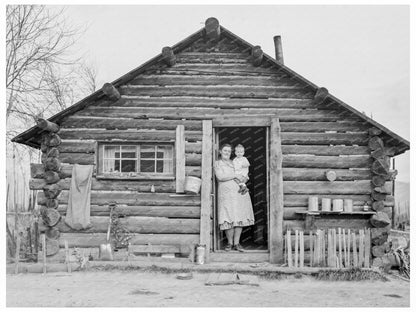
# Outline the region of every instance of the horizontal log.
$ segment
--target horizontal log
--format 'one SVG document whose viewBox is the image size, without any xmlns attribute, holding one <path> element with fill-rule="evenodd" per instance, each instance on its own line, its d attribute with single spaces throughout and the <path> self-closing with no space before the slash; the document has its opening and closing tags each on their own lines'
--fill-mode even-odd
<svg viewBox="0 0 416 312">
<path fill-rule="evenodd" d="M 317 229 L 335 229 L 339 228 L 350 229 L 359 229 L 370 228 L 371 226 L 368 219 L 319 219 L 318 217 L 315 221 L 315 225 Z M 285 232 L 288 230 L 294 231 L 295 230 L 305 230 L 305 221 L 297 220 L 283 220 L 283 231 Z"/>
<path fill-rule="evenodd" d="M 46 131 L 54 133 L 58 132 L 60 128 L 59 127 L 56 123 L 50 121 L 42 118 L 39 118 L 37 121 L 37 126 L 43 130 Z"/>
<path fill-rule="evenodd" d="M 353 200 L 353 206 L 363 206 L 366 202 L 371 203 L 371 199 L 370 195 L 365 194 L 361 195 L 355 195 L 335 194 L 323 194 L 318 197 L 320 198 L 343 199 L 347 198 Z M 308 199 L 310 195 L 304 194 L 284 194 L 284 207 L 308 207 Z"/>
<path fill-rule="evenodd" d="M 63 140 L 61 145 L 59 147 L 60 153 L 95 153 L 96 147 L 96 142 L 93 140 Z M 200 154 L 202 151 L 202 142 L 185 142 L 185 153 L 196 153 Z"/>
<path fill-rule="evenodd" d="M 312 144 L 330 144 L 363 145 L 367 145 L 368 135 L 364 132 L 342 133 L 310 133 L 288 132 L 281 132 L 282 144 Z"/>
<path fill-rule="evenodd" d="M 371 194 L 372 189 L 371 180 L 363 180 L 361 181 L 336 181 L 332 182 L 308 181 L 283 181 L 283 188 L 284 194 L 309 194 L 313 195 L 328 194 L 356 195 L 365 194 Z"/>
<path fill-rule="evenodd" d="M 170 254 L 183 253 L 189 253 L 190 251 L 190 246 L 181 246 L 177 244 L 167 245 L 152 245 L 150 244 L 146 245 L 142 244 L 140 245 L 129 245 L 128 249 L 131 254 L 162 254 L 166 253 Z"/>
<path fill-rule="evenodd" d="M 44 166 L 41 164 L 35 164 L 31 163 L 31 178 L 38 178 L 43 179 L 44 177 Z M 61 179 L 64 179 L 72 176 L 72 170 L 73 166 L 70 164 L 63 164 L 61 168 L 60 175 Z M 188 175 L 200 177 L 201 175 L 201 167 L 199 166 L 186 166 L 185 169 L 186 175 Z M 95 176 L 94 172 L 92 176 Z"/>
<path fill-rule="evenodd" d="M 60 160 L 64 163 L 71 164 L 92 165 L 96 163 L 96 158 L 95 154 L 85 153 L 61 153 L 60 156 Z"/>
<path fill-rule="evenodd" d="M 282 150 L 283 154 L 293 154 L 297 155 L 302 154 L 307 154 L 321 156 L 327 156 L 348 155 L 368 155 L 369 151 L 368 147 L 364 146 L 353 146 L 335 145 L 331 146 L 327 145 L 282 145 Z"/>
<path fill-rule="evenodd" d="M 117 205 L 115 210 L 118 214 L 126 216 L 140 216 L 157 217 L 180 218 L 189 218 L 196 219 L 200 218 L 200 206 L 135 206 Z M 109 216 L 109 207 L 105 205 L 91 205 L 90 210 L 91 216 Z M 58 210 L 62 215 L 65 215 L 67 210 L 67 205 L 59 205 Z"/>
<path fill-rule="evenodd" d="M 285 207 L 284 210 L 284 217 L 282 217 L 286 220 L 302 220 L 304 216 L 303 215 L 298 213 L 299 212 L 304 212 L 308 211 L 308 207 Z M 353 212 L 357 213 L 364 212 L 362 206 L 353 206 Z M 334 218 L 334 217 L 338 219 L 340 218 L 351 217 L 348 215 L 329 215 L 328 218 Z M 363 218 L 361 217 L 367 218 L 372 215 L 365 215 L 363 214 L 362 216 L 358 215 L 353 215 L 357 218 Z M 320 218 L 321 218 L 325 216 L 321 215 Z"/>
<path fill-rule="evenodd" d="M 367 156 L 348 156 L 344 157 L 332 156 L 320 156 L 298 155 L 283 155 L 283 167 L 306 168 L 335 168 L 345 169 L 352 168 L 369 168 L 372 162 L 371 157 Z"/>
<path fill-rule="evenodd" d="M 142 234 L 132 233 L 132 238 L 128 241 L 132 244 L 152 244 L 156 245 L 163 244 L 170 245 L 168 244 L 190 245 L 199 243 L 199 234 Z M 96 247 L 106 242 L 106 233 L 62 233 L 59 240 L 60 247 L 64 249 L 64 242 L 67 241 L 70 248 L 77 247 Z"/>
<path fill-rule="evenodd" d="M 184 75 L 165 75 L 141 75 L 129 82 L 130 85 L 159 85 L 163 86 L 170 85 L 199 85 L 203 86 L 224 85 L 233 85 L 237 86 L 241 85 L 256 86 L 276 86 L 278 85 L 283 86 L 296 85 L 295 81 L 289 78 L 276 76 L 274 77 L 268 77 L 260 76 L 256 77 L 238 76 L 224 76 L 218 75 L 214 76 L 206 75 L 194 75 L 190 76 Z M 197 63 L 198 61 L 208 63 L 216 60 L 211 58 L 206 58 L 204 59 L 198 59 L 188 60 L 188 63 Z M 240 63 L 247 63 L 247 61 L 243 59 L 229 59 L 223 58 L 222 60 L 227 63 L 237 62 Z M 183 58 L 178 58 L 178 61 L 182 62 Z"/>
<path fill-rule="evenodd" d="M 181 119 L 194 119 L 201 120 L 227 116 L 242 117 L 269 116 L 278 115 L 280 120 L 285 121 L 305 121 L 309 120 L 322 121 L 335 121 L 341 119 L 340 112 L 336 111 L 323 110 L 293 109 L 270 109 L 266 108 L 240 109 L 225 109 L 203 108 L 198 109 L 184 108 L 167 108 L 129 107 L 103 107 L 91 106 L 77 113 L 81 116 L 112 117 L 133 118 L 141 119 L 152 118 Z"/>
<path fill-rule="evenodd" d="M 308 89 L 296 86 L 273 86 L 269 87 L 265 86 L 213 86 L 182 85 L 158 86 L 126 85 L 120 89 L 122 95 L 160 96 L 199 96 L 222 97 L 235 97 L 248 98 L 259 97 L 266 98 L 270 97 L 279 98 L 298 98 L 311 99 L 312 94 Z"/>
<path fill-rule="evenodd" d="M 63 139 L 78 139 L 111 140 L 115 140 L 119 139 L 124 140 L 134 140 L 138 141 L 142 140 L 169 141 L 173 141 L 176 137 L 175 131 L 163 130 L 112 130 L 80 128 L 76 129 L 61 129 L 60 134 Z M 185 139 L 189 141 L 196 141 L 202 139 L 202 131 L 185 131 Z"/>
<path fill-rule="evenodd" d="M 283 168 L 283 181 L 327 181 L 326 175 L 327 169 L 303 168 Z M 371 179 L 372 175 L 370 169 L 360 170 L 338 169 L 332 169 L 336 174 L 336 181 L 346 181 L 363 180 L 367 180 Z"/>
<path fill-rule="evenodd" d="M 117 204 L 134 205 L 144 205 L 155 206 L 159 205 L 174 206 L 191 206 L 200 205 L 200 196 L 178 196 L 168 193 L 136 193 L 116 191 L 115 192 L 93 191 L 91 193 L 91 205 L 107 205 L 111 202 L 116 202 Z M 60 204 L 67 204 L 69 192 L 65 190 L 61 192 L 58 198 Z M 38 193 L 37 203 L 44 206 L 46 199 L 42 193 Z"/>
<path fill-rule="evenodd" d="M 74 115 L 66 118 L 61 124 L 63 128 L 95 128 L 118 129 L 145 129 L 168 130 L 175 130 L 178 125 L 184 125 L 186 130 L 202 130 L 202 122 L 190 120 L 183 121 L 179 120 L 148 120 L 128 118 L 97 117 L 86 117 Z M 152 98 L 148 98 L 149 102 Z M 124 101 L 119 101 L 118 104 Z M 129 102 L 128 100 L 123 102 Z M 145 106 L 144 104 L 139 106 Z"/>
<path fill-rule="evenodd" d="M 137 233 L 146 234 L 152 233 L 157 234 L 199 234 L 199 219 L 173 219 L 157 217 L 129 217 L 119 219 L 121 225 L 125 227 L 128 231 Z M 90 217 L 90 220 L 92 227 L 78 232 L 87 233 L 106 233 L 108 228 L 108 217 L 102 217 L 99 216 L 95 217 Z M 62 233 L 75 232 L 75 231 L 66 225 L 63 218 L 55 227 Z"/>
<path fill-rule="evenodd" d="M 104 180 L 93 178 L 92 180 L 91 189 L 93 190 L 112 191 L 110 190 L 119 191 L 126 191 L 151 192 L 151 186 L 153 185 L 156 192 L 169 192 L 167 193 L 175 192 L 175 181 L 137 181 L 115 180 Z M 42 189 L 48 184 L 42 179 L 30 179 L 29 184 L 29 188 L 33 190 L 38 190 Z M 60 180 L 57 184 L 63 190 L 70 190 L 71 179 L 69 178 Z"/>
</svg>

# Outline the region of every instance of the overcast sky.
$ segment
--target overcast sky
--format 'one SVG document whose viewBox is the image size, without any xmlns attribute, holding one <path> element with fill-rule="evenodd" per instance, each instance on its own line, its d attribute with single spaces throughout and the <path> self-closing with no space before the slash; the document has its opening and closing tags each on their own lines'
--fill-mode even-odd
<svg viewBox="0 0 416 312">
<path fill-rule="evenodd" d="M 206 19 L 211 16 L 216 17 L 224 27 L 252 44 L 260 45 L 267 54 L 274 56 L 273 35 L 282 35 L 282 40 L 285 65 L 319 86 L 325 87 L 334 95 L 353 107 L 365 113 L 406 139 L 410 138 L 409 105 L 409 16 L 408 6 L 210 6 L 164 6 L 66 6 L 66 14 L 71 23 L 78 25 L 89 25 L 87 31 L 77 43 L 76 50 L 86 55 L 98 67 L 98 84 L 99 88 L 104 82 L 112 81 L 160 53 L 163 46 L 171 46 L 203 27 Z M 409 181 L 409 152 L 397 158 L 397 164 L 399 171 L 398 180 Z"/>
</svg>

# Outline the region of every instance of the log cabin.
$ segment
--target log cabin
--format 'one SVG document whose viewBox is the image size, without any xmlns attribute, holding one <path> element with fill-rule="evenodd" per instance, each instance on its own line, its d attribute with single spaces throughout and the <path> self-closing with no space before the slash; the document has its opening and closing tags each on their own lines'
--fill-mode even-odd
<svg viewBox="0 0 416 312">
<path fill-rule="evenodd" d="M 281 37 L 274 37 L 276 57 L 273 58 L 220 25 L 216 18 L 208 18 L 204 27 L 172 47 L 164 47 L 160 54 L 73 105 L 15 137 L 13 141 L 43 150 L 42 164 L 31 164 L 30 188 L 38 191 L 37 202 L 40 208 L 49 211 L 50 216 L 42 230 L 59 249 L 67 242 L 70 247 L 95 248 L 105 242 L 111 203 L 115 204 L 123 229 L 129 233 L 129 243 L 146 252 L 160 250 L 176 253 L 186 252 L 188 246 L 205 245 L 205 261 L 258 262 L 282 263 L 284 259 L 284 234 L 289 230 L 312 231 L 316 229 L 345 228 L 356 230 L 373 227 L 375 234 L 388 232 L 393 204 L 392 185 L 396 172 L 390 166 L 392 158 L 410 149 L 409 142 L 337 98 L 325 88 L 317 86 L 284 65 Z M 247 252 L 243 254 L 223 252 L 225 237 L 219 230 L 216 219 L 216 182 L 213 173 L 213 163 L 218 157 L 218 150 L 222 143 L 243 144 L 251 164 L 249 186 L 256 221 L 254 226 L 243 228 L 242 242 Z M 78 231 L 70 228 L 63 221 L 67 209 L 73 164 L 94 164 L 90 200 L 91 228 Z M 193 194 L 185 192 L 185 185 L 190 176 L 201 178 L 200 192 Z M 345 211 L 331 213 L 331 204 L 339 206 L 338 200 L 345 200 Z"/>
</svg>

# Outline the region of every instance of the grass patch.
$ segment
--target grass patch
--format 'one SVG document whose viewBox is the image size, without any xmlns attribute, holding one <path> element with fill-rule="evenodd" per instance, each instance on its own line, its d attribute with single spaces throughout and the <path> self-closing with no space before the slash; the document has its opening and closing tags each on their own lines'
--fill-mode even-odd
<svg viewBox="0 0 416 312">
<path fill-rule="evenodd" d="M 319 280 L 342 281 L 352 281 L 373 280 L 379 280 L 385 282 L 389 280 L 385 276 L 378 272 L 369 270 L 363 270 L 359 268 L 353 268 L 346 270 L 320 270 L 316 275 L 314 274 L 315 278 Z"/>
</svg>

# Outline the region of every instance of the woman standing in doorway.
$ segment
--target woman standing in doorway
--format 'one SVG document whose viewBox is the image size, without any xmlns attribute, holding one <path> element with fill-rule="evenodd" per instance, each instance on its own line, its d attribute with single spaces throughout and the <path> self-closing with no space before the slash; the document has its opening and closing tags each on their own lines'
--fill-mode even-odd
<svg viewBox="0 0 416 312">
<path fill-rule="evenodd" d="M 218 223 L 221 230 L 225 230 L 228 243 L 224 249 L 229 252 L 232 248 L 241 252 L 245 251 L 244 250 L 240 243 L 240 238 L 243 227 L 253 225 L 254 223 L 254 215 L 250 195 L 247 193 L 243 194 L 239 193 L 239 186 L 235 179 L 239 180 L 242 183 L 248 182 L 243 177 L 235 174 L 233 163 L 230 158 L 232 149 L 231 145 L 225 143 L 220 150 L 220 159 L 214 163 L 214 169 L 218 184 Z"/>
</svg>

